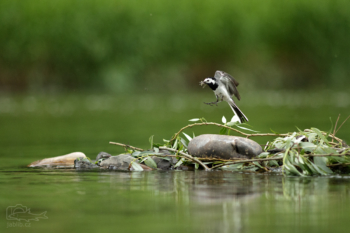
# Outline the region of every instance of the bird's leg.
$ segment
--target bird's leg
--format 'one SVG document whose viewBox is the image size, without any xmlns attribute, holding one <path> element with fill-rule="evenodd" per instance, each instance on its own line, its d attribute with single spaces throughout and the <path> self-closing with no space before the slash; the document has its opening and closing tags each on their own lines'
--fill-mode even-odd
<svg viewBox="0 0 350 233">
<path fill-rule="evenodd" d="M 219 98 L 216 94 L 216 101 L 214 102 L 207 102 L 209 103 L 205 102 L 204 103 L 209 105 L 212 106 L 215 104 L 217 107 L 218 105 L 217 104 L 222 101 L 223 97 L 219 102 Z"/>
</svg>

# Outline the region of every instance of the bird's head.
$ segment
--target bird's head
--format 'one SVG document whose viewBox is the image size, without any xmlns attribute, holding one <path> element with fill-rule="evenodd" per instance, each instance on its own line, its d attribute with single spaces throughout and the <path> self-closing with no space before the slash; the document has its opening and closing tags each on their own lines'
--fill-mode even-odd
<svg viewBox="0 0 350 233">
<path fill-rule="evenodd" d="M 210 85 L 215 85 L 216 83 L 216 79 L 214 78 L 209 77 L 205 79 L 203 80 L 205 81 L 201 81 L 200 84 L 200 85 L 204 87 L 205 84 L 209 85 L 212 84 Z"/>
</svg>

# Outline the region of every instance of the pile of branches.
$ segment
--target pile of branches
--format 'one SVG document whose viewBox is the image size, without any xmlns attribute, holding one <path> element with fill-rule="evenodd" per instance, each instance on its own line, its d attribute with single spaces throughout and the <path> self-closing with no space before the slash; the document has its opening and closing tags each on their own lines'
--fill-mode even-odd
<svg viewBox="0 0 350 233">
<path fill-rule="evenodd" d="M 153 143 L 153 135 L 149 138 L 151 149 L 147 150 L 116 142 L 109 142 L 112 144 L 123 146 L 139 163 L 143 163 L 157 170 L 157 166 L 151 156 L 156 156 L 168 160 L 172 157 L 176 157 L 178 161 L 173 168 L 183 165 L 193 166 L 196 169 L 202 168 L 207 171 L 222 169 L 220 170 L 239 171 L 270 172 L 281 172 L 285 175 L 307 176 L 316 175 L 328 175 L 335 172 L 350 173 L 350 147 L 341 139 L 335 136 L 338 131 L 350 116 L 337 128 L 339 117 L 336 122 L 334 129 L 327 133 L 316 128 L 312 128 L 284 134 L 272 133 L 246 133 L 241 130 L 254 131 L 246 127 L 247 124 L 240 124 L 233 121 L 227 122 L 223 116 L 222 123 L 208 122 L 203 118 L 190 119 L 191 122 L 198 121 L 182 128 L 169 140 L 163 139 L 163 143 Z M 270 136 L 276 137 L 273 141 L 267 142 L 262 153 L 253 159 L 235 159 L 201 158 L 190 155 L 187 150 L 188 143 L 192 140 L 192 137 L 182 131 L 197 126 L 213 125 L 221 127 L 220 134 L 230 134 L 234 132 L 247 138 L 261 136 L 259 137 Z M 135 170 L 139 170 L 137 163 L 131 164 Z M 165 150 L 172 153 L 166 155 L 159 150 Z"/>
</svg>

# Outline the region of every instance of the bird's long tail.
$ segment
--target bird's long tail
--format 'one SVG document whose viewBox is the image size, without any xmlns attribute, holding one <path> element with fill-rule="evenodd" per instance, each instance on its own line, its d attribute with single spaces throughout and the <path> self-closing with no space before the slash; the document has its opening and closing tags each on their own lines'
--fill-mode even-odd
<svg viewBox="0 0 350 233">
<path fill-rule="evenodd" d="M 248 119 L 244 114 L 238 107 L 235 103 L 228 103 L 231 108 L 233 111 L 238 117 L 240 121 L 240 123 L 242 123 L 246 121 L 247 123 L 248 121 Z"/>
</svg>

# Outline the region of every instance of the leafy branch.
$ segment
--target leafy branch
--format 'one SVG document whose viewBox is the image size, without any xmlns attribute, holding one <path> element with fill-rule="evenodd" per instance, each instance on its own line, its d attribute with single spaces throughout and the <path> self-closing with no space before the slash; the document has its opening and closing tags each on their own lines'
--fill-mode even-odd
<svg viewBox="0 0 350 233">
<path fill-rule="evenodd" d="M 193 157 L 190 155 L 184 152 L 174 149 L 166 147 L 159 147 L 159 149 L 162 149 L 174 152 L 178 154 L 183 155 L 178 157 L 183 157 L 195 162 L 202 166 L 206 171 L 210 171 L 211 169 L 206 166 L 203 162 L 199 160 L 195 157 Z M 125 144 L 114 142 L 110 142 L 108 143 L 124 147 L 125 149 L 129 148 L 133 150 L 141 151 L 145 151 L 143 149 L 132 146 Z M 168 157 L 168 155 L 164 156 L 164 155 L 153 154 L 151 155 L 162 157 Z M 176 157 L 178 156 L 174 156 L 172 157 Z M 169 157 L 171 157 L 170 155 Z"/>
<path fill-rule="evenodd" d="M 201 123 L 196 123 L 190 124 L 180 129 L 174 136 L 170 141 L 171 142 L 175 140 L 180 134 L 183 131 L 188 128 L 191 128 L 195 126 L 212 125 L 213 125 L 231 130 L 236 132 L 242 135 L 246 136 L 246 138 L 257 136 L 288 136 L 288 134 L 267 133 L 250 134 L 246 133 L 245 133 L 237 129 L 230 127 L 229 126 L 213 122 L 203 122 Z"/>
<path fill-rule="evenodd" d="M 327 175 L 333 172 L 330 168 L 339 167 L 344 168 L 350 164 L 350 148 L 345 144 L 343 140 L 335 136 L 335 135 L 350 116 L 337 128 L 340 115 L 335 124 L 334 130 L 327 133 L 315 128 L 307 129 L 297 132 L 281 134 L 277 133 L 246 133 L 233 127 L 254 131 L 250 129 L 246 128 L 234 121 L 227 122 L 225 117 L 222 118 L 222 124 L 212 122 L 208 122 L 203 118 L 197 118 L 189 121 L 202 121 L 199 123 L 192 123 L 182 128 L 169 140 L 164 139 L 165 145 L 153 144 L 153 136 L 150 137 L 151 150 L 147 151 L 130 145 L 114 142 L 109 143 L 123 147 L 127 150 L 140 151 L 138 152 L 132 152 L 132 155 L 137 157 L 140 163 L 145 162 L 146 165 L 150 164 L 153 169 L 158 167 L 150 156 L 181 158 L 174 167 L 180 166 L 183 162 L 190 161 L 194 164 L 196 169 L 200 166 L 207 171 L 218 169 L 237 171 L 254 171 L 261 169 L 268 171 L 273 167 L 282 167 L 282 170 L 285 175 L 296 175 L 300 176 L 317 175 Z M 233 131 L 247 138 L 258 136 L 272 136 L 277 137 L 271 142 L 267 142 L 265 149 L 267 150 L 254 159 L 240 159 L 236 158 L 232 159 L 210 158 L 203 158 L 195 157 L 187 153 L 187 143 L 193 139 L 182 131 L 195 126 L 204 126 L 211 125 L 221 127 L 220 134 L 224 134 L 229 130 L 228 132 Z M 175 154 L 168 155 L 163 153 L 159 153 L 159 150 L 166 150 Z M 186 138 L 180 137 L 181 132 Z M 338 143 L 334 142 L 335 139 Z"/>
</svg>

